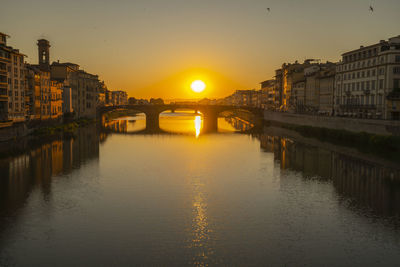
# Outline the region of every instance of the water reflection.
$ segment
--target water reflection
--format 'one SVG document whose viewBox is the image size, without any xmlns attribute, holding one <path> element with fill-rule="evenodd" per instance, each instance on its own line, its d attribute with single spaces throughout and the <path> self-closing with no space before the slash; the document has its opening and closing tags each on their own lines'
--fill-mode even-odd
<svg viewBox="0 0 400 267">
<path fill-rule="evenodd" d="M 39 141 L 31 142 L 26 142 L 20 155 L 11 157 L 0 158 L 0 232 L 5 229 L 4 219 L 11 215 L 13 215 L 26 205 L 26 202 L 33 190 L 40 190 L 43 200 L 48 202 L 51 198 L 52 192 L 52 176 L 69 174 L 72 170 L 80 168 L 83 163 L 95 159 L 99 157 L 99 134 L 96 127 L 86 127 L 79 130 L 74 137 L 65 139 L 61 137 L 56 137 L 56 140 L 49 141 L 44 143 Z M 102 140 L 105 141 L 104 135 Z"/>
<path fill-rule="evenodd" d="M 249 130 L 253 128 L 254 124 L 251 123 L 238 117 L 230 116 L 226 117 L 219 118 L 218 123 L 218 131 L 221 132 L 244 132 Z"/>
<path fill-rule="evenodd" d="M 196 137 L 196 139 L 203 133 L 204 125 L 204 121 L 203 116 L 196 112 L 183 110 L 178 110 L 173 112 L 169 111 L 161 113 L 159 121 L 160 129 L 157 133 L 166 133 L 179 134 L 192 135 Z M 145 117 L 144 115 L 140 115 L 133 117 L 125 117 L 108 121 L 103 124 L 103 129 L 110 134 L 112 132 L 117 133 L 145 133 L 146 126 Z M 253 128 L 253 124 L 237 117 L 234 116 L 218 117 L 218 132 L 226 133 L 239 132 L 244 132 Z M 154 135 L 154 132 L 150 133 Z"/>
<path fill-rule="evenodd" d="M 209 243 L 210 243 L 210 231 L 209 227 L 207 211 L 208 207 L 206 196 L 207 195 L 204 181 L 199 178 L 195 178 L 192 182 L 192 190 L 193 194 L 192 211 L 193 216 L 191 234 L 192 232 L 192 240 L 189 248 L 194 251 L 192 260 L 190 265 L 201 266 L 208 266 L 209 258 L 213 253 L 213 250 Z"/>
<path fill-rule="evenodd" d="M 102 126 L 103 128 L 106 132 L 127 133 L 133 133 L 142 131 L 146 129 L 146 118 L 144 114 L 138 114 L 135 116 L 131 116 L 119 118 L 104 122 Z"/>
<path fill-rule="evenodd" d="M 204 266 L 213 264 L 234 265 L 310 266 L 333 265 L 364 266 L 371 258 L 386 263 L 398 262 L 400 215 L 400 172 L 395 166 L 342 153 L 322 146 L 306 144 L 295 139 L 267 134 L 214 134 L 201 137 L 202 142 L 192 141 L 201 134 L 201 116 L 190 114 L 189 119 L 176 118 L 170 113 L 170 123 L 191 129 L 190 137 L 178 135 L 130 136 L 116 135 L 110 137 L 109 131 L 126 133 L 138 122 L 131 119 L 116 120 L 104 125 L 101 132 L 95 125 L 81 129 L 71 138 L 57 138 L 39 143 L 26 142 L 20 144 L 21 152 L 0 159 L 0 266 L 8 264 L 7 256 L 21 266 L 38 266 L 45 260 L 56 266 L 123 265 L 189 265 Z M 223 119 L 235 129 L 244 125 Z"/>
<path fill-rule="evenodd" d="M 195 112 L 191 110 L 177 110 L 173 112 L 168 111 L 161 113 L 160 116 L 159 122 L 161 130 L 170 133 L 183 134 L 195 136 L 197 138 L 199 137 L 203 128 L 203 120 L 202 116 Z"/>
<path fill-rule="evenodd" d="M 195 118 L 194 122 L 195 130 L 196 138 L 198 138 L 200 134 L 202 127 L 202 117 L 199 115 L 195 116 Z"/>
<path fill-rule="evenodd" d="M 334 187 L 340 198 L 349 208 L 366 213 L 370 211 L 379 216 L 400 218 L 400 170 L 393 166 L 386 166 L 379 163 L 358 158 L 316 146 L 304 144 L 291 139 L 277 136 L 261 135 L 259 137 L 261 147 L 265 151 L 274 153 L 274 157 L 280 164 L 282 170 L 292 170 L 297 171 L 306 179 L 317 179 L 321 181 L 332 181 Z"/>
</svg>

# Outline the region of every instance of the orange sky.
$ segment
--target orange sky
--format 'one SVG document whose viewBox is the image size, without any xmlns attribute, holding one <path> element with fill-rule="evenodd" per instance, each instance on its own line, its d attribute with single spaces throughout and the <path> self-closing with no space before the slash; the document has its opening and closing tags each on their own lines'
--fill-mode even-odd
<svg viewBox="0 0 400 267">
<path fill-rule="evenodd" d="M 50 59 L 76 63 L 90 73 L 98 74 L 106 83 L 111 90 L 125 90 L 132 96 L 139 98 L 162 97 L 168 99 L 180 98 L 225 97 L 235 90 L 258 88 L 261 81 L 272 78 L 274 71 L 285 62 L 302 61 L 307 58 L 338 61 L 343 52 L 399 35 L 400 15 L 400 0 L 372 0 L 375 9 L 374 13 L 369 12 L 369 0 L 340 0 L 330 1 L 308 0 L 297 1 L 289 0 L 201 0 L 137 0 L 133 1 L 123 0 L 68 0 L 2 0 L 0 12 L 0 31 L 12 35 L 8 43 L 28 55 L 27 62 L 37 63 L 36 39 L 47 38 L 52 43 Z M 190 80 L 203 79 L 208 85 L 204 93 L 194 94 L 190 89 Z"/>
</svg>

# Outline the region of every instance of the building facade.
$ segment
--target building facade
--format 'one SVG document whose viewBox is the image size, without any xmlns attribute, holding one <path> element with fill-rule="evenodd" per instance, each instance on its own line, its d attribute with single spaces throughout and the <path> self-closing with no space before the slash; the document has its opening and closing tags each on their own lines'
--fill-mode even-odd
<svg viewBox="0 0 400 267">
<path fill-rule="evenodd" d="M 363 118 L 386 119 L 390 119 L 392 111 L 388 109 L 388 98 L 390 94 L 395 92 L 400 89 L 400 35 L 389 39 L 388 41 L 382 40 L 378 43 L 366 47 L 362 46 L 358 49 L 347 52 L 342 55 L 342 59 L 337 68 L 335 87 L 335 110 L 337 115 Z"/>
<path fill-rule="evenodd" d="M 51 94 L 50 103 L 51 119 L 61 119 L 63 115 L 63 100 L 62 87 L 62 83 L 58 82 L 59 81 L 52 80 L 50 84 L 50 90 Z"/>
<path fill-rule="evenodd" d="M 79 65 L 72 63 L 65 63 L 53 62 L 51 65 L 51 70 L 52 78 L 62 83 L 64 88 L 66 88 L 71 88 L 72 109 L 76 118 L 95 118 L 99 92 L 102 85 L 97 76 L 86 72 L 82 70 L 80 70 Z M 66 94 L 62 96 L 65 98 L 70 96 Z M 68 89 L 65 91 L 69 93 Z"/>
<path fill-rule="evenodd" d="M 25 109 L 25 96 L 26 82 L 25 77 L 26 71 L 24 59 L 25 55 L 19 52 L 20 51 L 7 45 L 8 34 L 0 33 L 0 72 L 1 73 L 0 80 L 0 118 L 4 121 L 11 121 L 15 122 L 20 121 L 24 121 L 26 112 Z"/>
</svg>

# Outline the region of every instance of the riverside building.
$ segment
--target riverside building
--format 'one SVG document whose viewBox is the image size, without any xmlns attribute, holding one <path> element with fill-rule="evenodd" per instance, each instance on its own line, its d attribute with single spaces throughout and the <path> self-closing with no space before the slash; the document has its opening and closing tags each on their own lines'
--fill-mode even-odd
<svg viewBox="0 0 400 267">
<path fill-rule="evenodd" d="M 20 121 L 24 121 L 26 112 L 25 109 L 25 91 L 26 87 L 25 74 L 26 70 L 24 60 L 25 55 L 19 52 L 20 51 L 7 45 L 8 34 L 0 33 L 0 121 L 11 121 L 15 122 Z"/>
<path fill-rule="evenodd" d="M 366 47 L 362 46 L 358 49 L 347 52 L 342 55 L 342 60 L 337 65 L 335 81 L 335 100 L 334 107 L 336 115 L 363 118 L 386 119 L 395 119 L 398 115 L 397 105 L 388 106 L 388 99 L 393 103 L 393 97 L 400 89 L 400 35 L 386 41 L 382 40 L 378 43 Z"/>
</svg>

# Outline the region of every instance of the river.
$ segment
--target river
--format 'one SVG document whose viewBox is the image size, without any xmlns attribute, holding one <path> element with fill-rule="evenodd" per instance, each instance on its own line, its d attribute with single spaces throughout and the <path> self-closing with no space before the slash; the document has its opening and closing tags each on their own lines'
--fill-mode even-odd
<svg viewBox="0 0 400 267">
<path fill-rule="evenodd" d="M 358 154 L 336 147 L 275 134 L 267 130 L 260 133 L 246 134 L 235 131 L 248 129 L 248 125 L 233 118 L 219 118 L 220 132 L 211 134 L 202 134 L 202 120 L 199 115 L 183 112 L 176 114 L 161 114 L 159 134 L 144 134 L 145 121 L 141 116 L 124 118 L 110 122 L 102 128 L 94 125 L 79 129 L 75 136 L 30 142 L 20 142 L 11 152 L 3 153 L 0 162 L 0 266 L 216 266 L 398 266 L 400 259 L 400 172 L 396 164 L 368 155 Z"/>
</svg>

